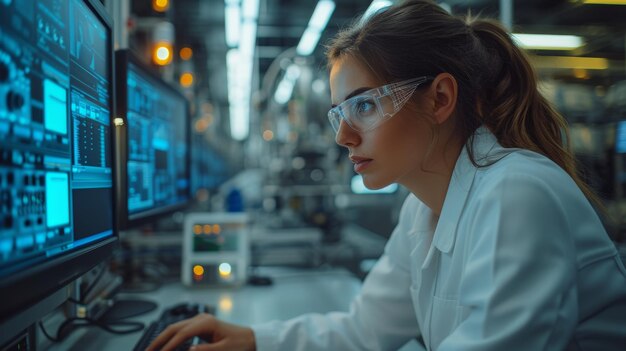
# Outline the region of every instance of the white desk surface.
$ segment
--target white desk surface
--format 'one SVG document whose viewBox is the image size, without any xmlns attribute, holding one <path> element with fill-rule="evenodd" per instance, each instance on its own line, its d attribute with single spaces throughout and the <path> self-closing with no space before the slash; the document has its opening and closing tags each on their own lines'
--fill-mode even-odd
<svg viewBox="0 0 626 351">
<path fill-rule="evenodd" d="M 188 288 L 179 283 L 166 284 L 154 292 L 137 294 L 119 294 L 120 298 L 128 297 L 152 300 L 159 305 L 157 309 L 140 317 L 128 318 L 130 320 L 143 322 L 147 325 L 158 317 L 164 309 L 180 302 L 195 302 L 213 305 L 217 308 L 216 314 L 219 319 L 238 324 L 247 325 L 279 319 L 284 320 L 309 312 L 347 311 L 354 296 L 359 292 L 361 281 L 347 271 L 340 269 L 315 269 L 269 268 L 258 273 L 272 277 L 274 284 L 269 286 L 252 286 L 246 285 L 239 288 Z M 95 350 L 112 351 L 131 350 L 141 336 L 141 332 L 124 335 L 111 334 L 94 327 L 76 329 L 63 343 L 49 345 L 46 349 L 52 351 L 68 350 L 72 351 Z M 402 351 L 423 350 L 416 342 L 412 341 L 404 347 Z"/>
</svg>

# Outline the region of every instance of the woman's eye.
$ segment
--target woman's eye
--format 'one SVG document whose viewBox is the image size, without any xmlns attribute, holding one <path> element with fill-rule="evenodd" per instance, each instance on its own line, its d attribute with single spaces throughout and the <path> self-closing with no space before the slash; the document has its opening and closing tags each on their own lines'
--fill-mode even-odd
<svg viewBox="0 0 626 351">
<path fill-rule="evenodd" d="M 366 100 L 362 100 L 356 103 L 356 110 L 357 114 L 361 117 L 365 117 L 369 116 L 373 113 L 375 109 L 375 105 L 373 101 L 368 99 Z"/>
</svg>

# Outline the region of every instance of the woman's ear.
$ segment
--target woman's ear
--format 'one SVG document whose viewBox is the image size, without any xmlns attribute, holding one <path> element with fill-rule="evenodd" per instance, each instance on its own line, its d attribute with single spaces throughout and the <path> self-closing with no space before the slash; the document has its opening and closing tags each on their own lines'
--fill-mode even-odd
<svg viewBox="0 0 626 351">
<path fill-rule="evenodd" d="M 431 84 L 430 92 L 433 99 L 432 116 L 436 124 L 442 124 L 448 120 L 452 116 L 455 111 L 458 93 L 458 86 L 455 78 L 450 73 L 442 73 L 437 75 Z"/>
</svg>

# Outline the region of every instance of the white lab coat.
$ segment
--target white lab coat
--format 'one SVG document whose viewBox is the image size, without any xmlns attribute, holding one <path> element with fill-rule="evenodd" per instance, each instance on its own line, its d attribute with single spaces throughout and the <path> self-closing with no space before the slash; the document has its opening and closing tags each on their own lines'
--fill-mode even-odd
<svg viewBox="0 0 626 351">
<path fill-rule="evenodd" d="M 594 210 L 571 178 L 558 166 L 543 156 L 524 150 L 503 148 L 486 128 L 482 127 L 475 133 L 474 150 L 478 164 L 499 160 L 489 167 L 477 168 L 470 162 L 465 147 L 456 164 L 440 217 L 434 219 L 431 210 L 410 194 L 403 205 L 398 223 L 387 244 L 383 255 L 365 280 L 361 292 L 355 299 L 348 313 L 309 314 L 284 322 L 277 321 L 253 326 L 258 350 L 341 350 L 395 350 L 420 333 L 428 350 L 452 351 L 469 350 L 485 351 L 494 350 L 626 350 L 626 271 Z"/>
</svg>

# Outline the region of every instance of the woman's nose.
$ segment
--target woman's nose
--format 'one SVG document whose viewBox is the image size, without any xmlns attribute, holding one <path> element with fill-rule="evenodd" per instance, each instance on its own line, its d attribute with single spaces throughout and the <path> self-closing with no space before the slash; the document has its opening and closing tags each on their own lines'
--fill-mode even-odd
<svg viewBox="0 0 626 351">
<path fill-rule="evenodd" d="M 360 143 L 360 137 L 359 133 L 352 128 L 343 120 L 341 120 L 336 136 L 335 140 L 338 145 L 346 147 L 354 147 Z"/>
</svg>

